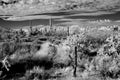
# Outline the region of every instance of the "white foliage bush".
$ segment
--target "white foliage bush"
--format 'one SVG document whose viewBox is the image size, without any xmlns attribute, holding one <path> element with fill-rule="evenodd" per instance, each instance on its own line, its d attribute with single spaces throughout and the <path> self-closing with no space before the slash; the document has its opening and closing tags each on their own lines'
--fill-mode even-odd
<svg viewBox="0 0 120 80">
<path fill-rule="evenodd" d="M 61 63 L 66 65 L 69 64 L 70 60 L 69 56 L 70 54 L 71 49 L 68 45 L 64 44 L 61 44 L 56 46 L 57 48 L 57 53 L 54 58 L 54 61 L 57 63 Z"/>
</svg>

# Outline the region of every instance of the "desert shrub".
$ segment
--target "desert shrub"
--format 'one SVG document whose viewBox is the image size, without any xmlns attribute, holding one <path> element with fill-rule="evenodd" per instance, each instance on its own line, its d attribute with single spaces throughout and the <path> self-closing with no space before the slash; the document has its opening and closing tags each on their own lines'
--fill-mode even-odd
<svg viewBox="0 0 120 80">
<path fill-rule="evenodd" d="M 71 49 L 68 45 L 62 44 L 58 44 L 60 45 L 56 45 L 57 51 L 56 55 L 54 56 L 53 60 L 55 64 L 60 64 L 66 66 L 68 66 L 70 64 L 71 60 L 69 57 L 70 53 L 71 54 L 70 50 L 71 52 L 70 48 Z"/>
<path fill-rule="evenodd" d="M 115 77 L 115 79 L 119 78 L 120 75 L 119 70 L 120 72 L 119 61 L 119 54 L 117 52 L 119 46 L 117 46 L 119 45 L 115 43 L 118 42 L 118 38 L 113 37 L 117 35 L 112 35 L 106 39 L 106 44 L 103 44 L 101 47 L 100 49 L 99 47 L 98 54 L 94 59 L 93 61 L 96 63 L 94 63 L 95 65 L 96 72 L 98 72 L 98 73 L 103 79 L 107 79 L 108 77 L 114 79 Z M 116 38 L 116 42 L 115 40 Z"/>
<path fill-rule="evenodd" d="M 81 27 L 77 25 L 73 25 L 69 27 L 69 32 L 71 35 L 76 34 L 81 34 L 82 31 L 83 33 L 85 28 L 81 28 Z"/>
<path fill-rule="evenodd" d="M 51 79 L 55 71 L 55 69 L 53 70 L 54 69 L 49 70 L 45 70 L 43 67 L 35 66 L 34 67 L 34 68 L 30 70 L 27 70 L 25 74 L 26 80 L 31 80 L 35 79 L 36 80 L 36 79 L 40 80 L 44 80 Z"/>
<path fill-rule="evenodd" d="M 31 80 L 37 77 L 39 80 L 40 75 L 42 77 L 44 73 L 44 69 L 37 67 L 35 67 L 31 70 L 27 70 L 25 74 L 25 78 L 26 76 L 27 80 L 30 80 L 31 78 Z"/>
<path fill-rule="evenodd" d="M 86 35 L 85 37 L 84 33 L 80 33 L 82 34 L 77 34 L 68 36 L 66 40 L 65 39 L 64 44 L 66 44 L 70 46 L 80 45 L 78 44 L 84 41 L 85 39 L 86 41 Z"/>
<path fill-rule="evenodd" d="M 51 59 L 54 55 L 55 53 L 56 55 L 56 49 L 54 45 L 50 42 L 46 42 L 42 44 L 41 47 L 33 56 L 39 58 L 50 58 Z"/>
<path fill-rule="evenodd" d="M 14 53 L 19 47 L 17 44 L 13 43 L 6 42 L 4 43 L 3 44 L 1 49 L 1 53 L 2 53 L 6 55 L 10 55 Z"/>
<path fill-rule="evenodd" d="M 117 60 L 112 58 L 111 56 L 105 55 L 100 55 L 102 56 L 97 56 L 94 61 L 96 61 L 94 64 L 95 69 L 98 74 L 99 76 L 100 74 L 100 77 L 104 78 L 104 79 L 108 77 L 111 78 L 118 78 L 120 74 L 119 73 L 120 70 L 118 61 Z"/>
</svg>

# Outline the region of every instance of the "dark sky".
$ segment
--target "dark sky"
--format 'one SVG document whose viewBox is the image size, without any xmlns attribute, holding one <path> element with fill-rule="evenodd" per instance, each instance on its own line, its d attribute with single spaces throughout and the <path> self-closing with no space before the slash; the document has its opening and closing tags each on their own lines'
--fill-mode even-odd
<svg viewBox="0 0 120 80">
<path fill-rule="evenodd" d="M 83 19 L 92 20 L 90 19 L 94 20 L 107 19 L 109 19 L 113 21 L 120 20 L 120 12 L 119 12 L 112 14 L 107 14 L 96 16 L 92 16 L 94 15 L 90 16 L 89 15 L 83 16 L 67 16 L 66 18 L 66 15 L 71 15 L 72 14 L 73 15 L 77 13 L 75 12 L 67 13 L 61 12 L 59 13 L 50 14 L 52 13 L 48 14 L 50 13 L 43 14 L 45 15 L 60 16 L 64 15 L 65 17 L 63 18 L 68 19 L 73 19 L 71 20 L 78 19 Z M 20 27 L 29 26 L 30 21 L 29 20 L 27 21 L 6 21 L 0 18 L 0 26 L 3 27 L 7 27 L 16 28 Z M 32 23 L 33 26 L 38 25 L 48 25 L 49 24 L 49 20 L 47 19 L 34 19 L 36 20 L 32 20 L 31 19 Z M 65 21 L 56 21 L 56 19 L 54 19 L 53 22 L 53 24 L 61 23 Z M 37 15 L 39 15 L 38 13 Z M 67 22 L 66 20 L 65 22 Z"/>
</svg>

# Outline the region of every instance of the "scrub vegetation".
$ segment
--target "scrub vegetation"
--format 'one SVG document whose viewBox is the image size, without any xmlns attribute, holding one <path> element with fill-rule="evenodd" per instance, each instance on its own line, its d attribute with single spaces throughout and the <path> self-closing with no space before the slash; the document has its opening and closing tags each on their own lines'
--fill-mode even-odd
<svg viewBox="0 0 120 80">
<path fill-rule="evenodd" d="M 80 30 L 78 29 L 73 30 L 71 34 L 69 30 L 65 30 L 57 31 L 57 26 L 56 29 L 49 29 L 49 28 L 41 30 L 35 29 L 34 31 L 31 26 L 29 32 L 30 33 L 25 32 L 23 28 L 17 31 L 10 29 L 5 29 L 1 28 L 0 35 L 0 79 L 3 80 L 119 80 L 120 78 L 120 49 L 120 34 L 119 27 L 112 27 L 109 29 L 110 31 L 109 35 L 106 30 L 102 33 L 98 31 L 104 31 L 102 30 L 89 28 L 84 30 L 79 33 Z"/>
</svg>

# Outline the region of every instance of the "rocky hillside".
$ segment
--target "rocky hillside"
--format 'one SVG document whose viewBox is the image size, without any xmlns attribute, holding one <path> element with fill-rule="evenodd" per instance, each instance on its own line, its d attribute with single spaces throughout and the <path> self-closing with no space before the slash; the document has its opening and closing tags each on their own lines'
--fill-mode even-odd
<svg viewBox="0 0 120 80">
<path fill-rule="evenodd" d="M 120 0 L 113 0 L 115 1 L 111 0 L 0 0 L 0 15 L 15 15 L 19 16 L 23 15 L 36 14 L 57 11 L 75 10 L 77 9 L 78 10 L 119 10 L 119 8 Z"/>
</svg>

